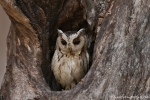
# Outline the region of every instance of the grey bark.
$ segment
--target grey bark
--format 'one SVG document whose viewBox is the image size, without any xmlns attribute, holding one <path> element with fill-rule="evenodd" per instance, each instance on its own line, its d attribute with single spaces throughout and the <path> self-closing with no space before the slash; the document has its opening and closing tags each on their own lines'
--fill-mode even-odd
<svg viewBox="0 0 150 100">
<path fill-rule="evenodd" d="M 38 1 L 32 0 L 0 0 L 0 3 L 10 18 L 12 23 L 7 40 L 7 68 L 0 93 L 7 100 L 62 100 L 114 100 L 118 97 L 125 100 L 132 96 L 136 96 L 136 100 L 140 96 L 149 96 L 150 90 L 149 86 L 150 86 L 150 38 L 150 0 L 102 0 L 96 0 L 92 1 L 88 0 L 57 0 Z M 85 27 L 89 35 L 90 39 L 89 41 L 95 42 L 94 47 L 94 51 L 92 51 L 93 47 L 89 48 L 92 56 L 90 69 L 86 76 L 79 82 L 75 88 L 67 91 L 52 91 L 52 75 L 50 69 L 50 64 L 53 53 L 57 35 L 56 30 L 58 28 L 65 30 L 76 30 L 82 27 Z M 95 14 L 91 11 L 95 8 Z M 149 99 L 150 97 L 145 98 Z"/>
</svg>

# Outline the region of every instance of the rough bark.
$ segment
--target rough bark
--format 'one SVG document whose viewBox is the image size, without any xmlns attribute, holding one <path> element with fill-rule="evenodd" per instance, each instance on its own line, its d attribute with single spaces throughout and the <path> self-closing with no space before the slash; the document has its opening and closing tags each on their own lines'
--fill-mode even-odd
<svg viewBox="0 0 150 100">
<path fill-rule="evenodd" d="M 35 1 L 37 0 L 0 0 L 0 2 L 10 18 L 12 23 L 7 40 L 7 69 L 0 92 L 6 100 L 48 100 L 52 99 L 65 100 L 107 100 L 105 99 L 112 100 L 116 98 L 114 97 L 125 96 L 119 99 L 129 99 L 130 96 L 148 96 L 150 92 L 149 84 L 150 82 L 150 21 L 150 0 L 116 0 L 112 1 L 108 0 L 96 0 L 92 1 L 88 0 L 49 0 L 45 1 L 41 0 Z M 50 64 L 53 53 L 57 34 L 55 30 L 59 28 L 65 31 L 76 30 L 85 27 L 90 37 L 89 41 L 94 42 L 96 34 L 96 40 L 94 46 L 94 53 L 91 45 L 90 51 L 91 57 L 93 55 L 91 67 L 88 73 L 76 87 L 67 91 L 52 91 L 52 75 L 50 69 Z M 96 13 L 92 13 L 92 9 L 96 9 Z"/>
</svg>

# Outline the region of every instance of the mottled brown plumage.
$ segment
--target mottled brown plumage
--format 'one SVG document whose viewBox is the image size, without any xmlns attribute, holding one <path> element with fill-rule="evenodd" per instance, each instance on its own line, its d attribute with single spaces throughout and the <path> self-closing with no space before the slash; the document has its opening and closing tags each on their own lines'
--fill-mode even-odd
<svg viewBox="0 0 150 100">
<path fill-rule="evenodd" d="M 74 32 L 71 34 L 64 33 L 60 30 L 58 30 L 58 37 L 56 43 L 56 48 L 52 61 L 52 70 L 57 81 L 57 82 L 61 84 L 63 88 L 67 90 L 70 89 L 76 85 L 84 76 L 87 72 L 88 71 L 89 59 L 89 55 L 87 51 L 87 47 L 88 43 L 86 35 L 84 29 L 80 29 L 78 32 Z"/>
</svg>

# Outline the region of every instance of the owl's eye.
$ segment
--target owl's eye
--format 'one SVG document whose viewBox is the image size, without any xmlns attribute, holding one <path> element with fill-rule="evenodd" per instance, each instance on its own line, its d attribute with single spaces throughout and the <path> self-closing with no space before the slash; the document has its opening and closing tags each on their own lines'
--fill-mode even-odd
<svg viewBox="0 0 150 100">
<path fill-rule="evenodd" d="M 76 39 L 74 39 L 73 42 L 74 45 L 78 45 L 80 42 L 80 40 Z"/>
<path fill-rule="evenodd" d="M 66 45 L 68 43 L 64 40 L 63 40 L 60 42 L 64 45 Z"/>
</svg>

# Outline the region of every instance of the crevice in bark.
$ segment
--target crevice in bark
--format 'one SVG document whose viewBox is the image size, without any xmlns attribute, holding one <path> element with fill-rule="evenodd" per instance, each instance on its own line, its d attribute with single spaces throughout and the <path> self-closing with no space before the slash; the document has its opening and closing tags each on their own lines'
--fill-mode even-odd
<svg viewBox="0 0 150 100">
<path fill-rule="evenodd" d="M 55 46 L 57 35 L 57 29 L 60 29 L 64 31 L 76 31 L 82 28 L 85 28 L 89 39 L 90 44 L 89 45 L 90 62 L 90 66 L 92 65 L 92 61 L 93 51 L 96 35 L 96 31 L 97 21 L 98 12 L 94 10 L 96 9 L 94 2 L 89 0 L 82 0 L 84 1 L 76 0 L 64 0 L 58 1 L 60 0 L 51 1 L 53 0 L 48 0 L 47 2 L 43 1 L 37 1 L 39 2 L 32 1 L 20 0 L 16 0 L 16 4 L 15 4 L 30 21 L 31 26 L 32 26 L 36 33 L 40 43 L 40 47 L 42 51 L 42 56 L 38 59 L 42 59 L 41 62 L 41 67 L 43 74 L 44 78 L 51 88 L 51 90 L 61 90 L 61 87 L 57 88 L 56 82 L 54 78 L 53 74 L 51 70 L 51 61 L 55 50 Z"/>
<path fill-rule="evenodd" d="M 89 30 L 89 25 L 87 21 L 87 19 L 83 18 L 86 16 L 83 14 L 87 13 L 85 11 L 85 9 L 88 9 L 81 6 L 81 5 L 79 1 L 74 1 L 72 0 L 72 2 L 66 2 L 66 5 L 63 5 L 63 9 L 59 15 L 57 24 L 56 25 L 53 32 L 51 33 L 54 35 L 53 40 L 55 42 L 52 42 L 51 36 L 49 40 L 50 42 L 50 52 L 51 50 L 50 57 L 50 63 L 53 56 L 55 49 L 54 50 L 57 37 L 57 29 L 60 29 L 64 31 L 76 31 L 82 28 L 85 28 L 86 29 L 86 33 L 88 37 L 89 43 L 90 43 L 88 49 L 90 56 L 90 67 L 92 64 L 92 60 L 94 45 L 96 35 L 95 30 L 93 27 L 92 31 L 90 28 Z M 58 90 L 62 90 L 62 87 L 58 84 L 54 78 L 54 76 L 52 72 L 51 73 L 49 80 L 49 83 L 52 90 L 56 91 Z M 96 20 L 96 15 L 93 17 L 95 17 L 94 19 Z M 96 25 L 95 23 L 94 27 L 96 26 Z M 94 7 L 93 10 L 95 10 Z M 70 10 L 65 10 L 68 9 Z M 68 6 L 69 4 L 69 8 Z M 51 65 L 50 66 L 51 68 Z"/>
</svg>

